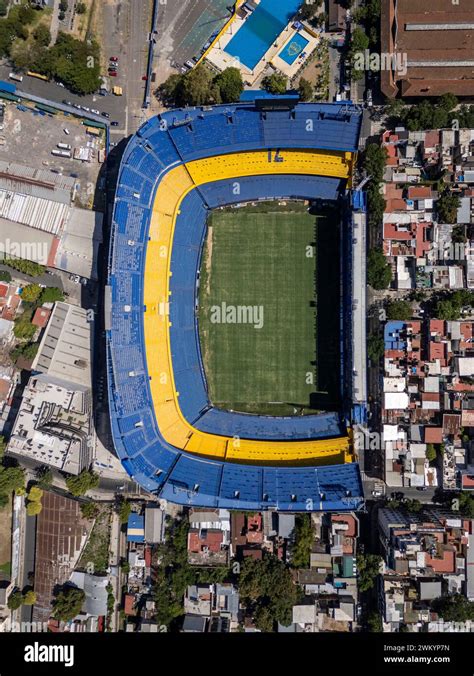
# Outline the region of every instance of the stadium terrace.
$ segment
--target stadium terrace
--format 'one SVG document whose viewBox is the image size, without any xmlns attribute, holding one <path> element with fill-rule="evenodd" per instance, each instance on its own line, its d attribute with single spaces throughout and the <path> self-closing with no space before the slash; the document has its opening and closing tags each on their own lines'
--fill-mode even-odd
<svg viewBox="0 0 474 676">
<path fill-rule="evenodd" d="M 259 102 L 172 111 L 148 120 L 131 139 L 122 158 L 115 200 L 109 258 L 109 276 L 106 291 L 106 324 L 110 417 L 116 451 L 128 473 L 145 489 L 161 497 L 180 504 L 254 510 L 276 509 L 284 511 L 355 510 L 364 504 L 361 481 L 351 442 L 351 395 L 346 374 L 352 371 L 350 350 L 342 348 L 341 387 L 345 391 L 343 410 L 293 417 L 251 415 L 215 408 L 209 400 L 197 329 L 196 302 L 201 256 L 210 210 L 248 201 L 292 199 L 349 203 L 348 197 L 361 123 L 361 109 L 349 104 L 301 104 L 278 102 L 274 109 L 266 98 L 264 110 Z M 350 297 L 341 303 L 341 326 L 349 318 Z"/>
</svg>

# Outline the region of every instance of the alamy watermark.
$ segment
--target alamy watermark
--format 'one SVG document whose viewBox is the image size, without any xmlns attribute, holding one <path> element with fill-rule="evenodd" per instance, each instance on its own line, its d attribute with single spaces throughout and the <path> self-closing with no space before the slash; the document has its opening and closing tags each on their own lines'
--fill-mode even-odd
<svg viewBox="0 0 474 676">
<path fill-rule="evenodd" d="M 253 305 L 233 305 L 223 302 L 219 305 L 213 305 L 210 309 L 210 321 L 214 324 L 251 324 L 255 329 L 259 329 L 263 328 L 264 320 L 264 310 L 263 306 Z"/>
<path fill-rule="evenodd" d="M 386 71 L 395 71 L 398 75 L 402 76 L 406 75 L 408 67 L 408 58 L 406 53 L 372 52 L 368 49 L 354 53 L 352 62 L 355 69 L 359 71 L 371 71 L 375 72 Z"/>
<path fill-rule="evenodd" d="M 3 241 L 0 239 L 0 263 L 2 258 L 17 258 L 34 261 L 42 265 L 48 265 L 49 249 L 46 242 L 20 242 L 8 238 Z"/>
</svg>

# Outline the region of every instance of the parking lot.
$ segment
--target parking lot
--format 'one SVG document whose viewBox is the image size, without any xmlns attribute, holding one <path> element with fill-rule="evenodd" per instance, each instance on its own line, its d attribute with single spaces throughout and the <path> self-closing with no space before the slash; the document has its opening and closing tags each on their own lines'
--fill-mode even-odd
<svg viewBox="0 0 474 676">
<path fill-rule="evenodd" d="M 100 165 L 98 161 L 98 149 L 104 146 L 103 139 L 87 135 L 85 126 L 80 124 L 77 119 L 59 114 L 55 116 L 33 114 L 30 110 L 21 112 L 14 103 L 7 103 L 4 118 L 4 128 L 0 133 L 0 159 L 7 161 L 17 161 L 36 168 L 43 168 L 69 176 L 74 176 L 77 180 L 78 189 L 75 204 L 87 208 L 92 207 Z M 72 155 L 75 148 L 91 149 L 92 161 L 86 162 L 52 155 L 51 151 L 57 148 L 58 143 L 70 144 Z M 70 133 L 66 134 L 65 129 Z"/>
<path fill-rule="evenodd" d="M 184 0 L 178 3 L 170 2 L 159 6 L 158 20 L 157 53 L 154 66 L 157 84 L 165 81 L 170 74 L 180 68 L 188 60 L 200 56 L 202 49 L 212 36 L 219 31 L 230 17 L 230 8 L 233 3 L 228 0 Z"/>
</svg>

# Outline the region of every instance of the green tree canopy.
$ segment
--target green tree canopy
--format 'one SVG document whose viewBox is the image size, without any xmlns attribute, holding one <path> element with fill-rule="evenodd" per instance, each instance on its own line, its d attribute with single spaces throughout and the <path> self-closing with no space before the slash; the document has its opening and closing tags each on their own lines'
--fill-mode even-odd
<svg viewBox="0 0 474 676">
<path fill-rule="evenodd" d="M 23 288 L 21 296 L 23 301 L 33 303 L 37 301 L 39 297 L 42 292 L 42 287 L 37 284 L 29 284 Z"/>
<path fill-rule="evenodd" d="M 31 323 L 31 313 L 24 312 L 15 319 L 14 326 L 13 330 L 15 337 L 21 340 L 26 340 L 30 341 L 36 333 L 37 327 Z"/>
<path fill-rule="evenodd" d="M 379 572 L 382 559 L 379 555 L 371 554 L 364 554 L 366 555 L 359 554 L 357 557 L 357 566 L 359 577 L 359 591 L 364 592 L 372 589 Z"/>
<path fill-rule="evenodd" d="M 462 594 L 452 594 L 447 596 L 443 596 L 433 600 L 431 604 L 431 608 L 435 612 L 447 622 L 453 621 L 462 622 L 469 620 L 474 620 L 474 603 L 470 601 Z"/>
<path fill-rule="evenodd" d="M 52 485 L 53 481 L 53 474 L 51 468 L 46 465 L 43 465 L 36 470 L 36 475 L 38 482 L 38 486 L 43 489 L 48 489 Z"/>
<path fill-rule="evenodd" d="M 66 484 L 69 491 L 72 495 L 77 497 L 85 494 L 89 490 L 95 488 L 99 485 L 99 476 L 92 471 L 87 470 L 83 470 L 78 476 L 68 476 L 66 480 Z"/>
<path fill-rule="evenodd" d="M 27 260 L 18 258 L 10 259 L 12 258 L 7 258 L 2 262 L 6 265 L 18 271 L 28 275 L 34 277 L 42 275 L 45 271 L 45 267 L 32 261 Z"/>
<path fill-rule="evenodd" d="M 211 83 L 213 79 L 212 74 L 203 64 L 197 66 L 192 70 L 182 76 L 177 86 L 175 94 L 176 98 L 176 103 L 181 106 L 197 106 L 204 105 L 210 102 Z"/>
<path fill-rule="evenodd" d="M 59 288 L 55 287 L 47 287 L 43 289 L 40 296 L 39 301 L 41 305 L 45 303 L 50 303 L 64 300 L 64 294 Z"/>
<path fill-rule="evenodd" d="M 286 626 L 291 623 L 293 606 L 298 602 L 301 593 L 299 588 L 294 582 L 290 572 L 283 562 L 272 555 L 266 554 L 262 560 L 256 560 L 249 557 L 244 560 L 239 579 L 239 588 L 242 601 L 249 611 L 253 613 L 257 627 L 265 631 L 272 631 L 277 621 Z"/>
<path fill-rule="evenodd" d="M 83 603 L 85 599 L 85 594 L 83 590 L 66 586 L 57 596 L 54 601 L 53 617 L 61 621 L 67 622 L 71 620 L 81 611 Z"/>
<path fill-rule="evenodd" d="M 456 223 L 457 217 L 457 211 L 461 204 L 460 198 L 456 195 L 449 192 L 444 192 L 439 198 L 436 203 L 436 207 L 439 222 L 443 223 L 452 224 Z"/>
<path fill-rule="evenodd" d="M 50 44 L 51 38 L 51 34 L 47 26 L 43 24 L 39 24 L 33 31 L 33 36 L 36 42 L 40 45 L 46 47 Z"/>
<path fill-rule="evenodd" d="M 310 555 L 314 539 L 314 528 L 310 514 L 296 515 L 293 542 L 291 548 L 291 565 L 296 568 L 308 568 L 310 564 Z"/>
<path fill-rule="evenodd" d="M 241 74 L 238 68 L 233 67 L 229 67 L 215 77 L 214 83 L 220 93 L 220 98 L 223 103 L 238 102 L 244 87 Z"/>
<path fill-rule="evenodd" d="M 262 80 L 261 88 L 273 94 L 284 94 L 287 89 L 287 77 L 281 73 L 274 73 L 264 77 Z"/>
<path fill-rule="evenodd" d="M 92 520 L 96 518 L 100 511 L 98 506 L 95 502 L 91 501 L 90 502 L 82 503 L 80 505 L 81 512 L 83 516 L 87 519 Z"/>
<path fill-rule="evenodd" d="M 413 311 L 410 303 L 405 300 L 398 299 L 392 301 L 388 304 L 386 309 L 387 315 L 387 319 L 392 320 L 405 321 L 409 320 L 412 316 Z"/>
<path fill-rule="evenodd" d="M 23 603 L 26 605 L 30 606 L 35 604 L 36 602 L 36 593 L 32 590 L 28 590 L 30 591 L 27 591 L 23 598 Z"/>
<path fill-rule="evenodd" d="M 390 285 L 392 278 L 391 268 L 381 249 L 371 249 L 368 256 L 367 273 L 367 281 L 373 288 L 378 290 L 385 289 Z"/>
<path fill-rule="evenodd" d="M 7 605 L 9 609 L 13 611 L 18 609 L 22 605 L 24 600 L 21 591 L 15 589 L 8 597 Z"/>
<path fill-rule="evenodd" d="M 28 516 L 35 516 L 41 513 L 42 509 L 42 503 L 38 501 L 32 501 L 27 503 L 26 510 Z"/>
<path fill-rule="evenodd" d="M 0 465 L 0 494 L 9 495 L 13 492 L 24 487 L 24 470 L 18 466 L 13 466 L 5 467 L 4 465 Z"/>
<path fill-rule="evenodd" d="M 298 86 L 298 92 L 302 101 L 311 101 L 313 97 L 313 86 L 310 81 L 304 78 L 300 78 Z M 305 6 L 310 6 L 308 5 L 302 5 Z"/>
<path fill-rule="evenodd" d="M 367 352 L 370 359 L 374 362 L 378 362 L 383 357 L 384 353 L 384 341 L 382 336 L 377 334 L 372 334 L 368 337 L 367 346 Z"/>
<path fill-rule="evenodd" d="M 430 462 L 431 462 L 435 460 L 437 456 L 436 448 L 435 448 L 434 444 L 430 443 L 428 445 L 427 443 L 426 454 L 426 459 Z"/>
</svg>

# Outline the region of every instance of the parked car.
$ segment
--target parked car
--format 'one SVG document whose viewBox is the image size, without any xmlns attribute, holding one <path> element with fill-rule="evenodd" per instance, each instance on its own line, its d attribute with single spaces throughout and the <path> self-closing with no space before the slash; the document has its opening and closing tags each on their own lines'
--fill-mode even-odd
<svg viewBox="0 0 474 676">
<path fill-rule="evenodd" d="M 117 76 L 117 72 L 115 71 L 109 71 L 108 74 L 110 76 L 115 77 Z"/>
<path fill-rule="evenodd" d="M 115 127 L 119 125 L 119 122 L 117 121 L 113 121 L 110 123 L 112 124 L 110 125 Z"/>
<path fill-rule="evenodd" d="M 69 129 L 65 128 L 64 131 L 65 134 L 67 135 L 71 134 L 70 133 Z"/>
<path fill-rule="evenodd" d="M 118 57 L 116 56 L 111 56 L 110 59 L 110 61 L 114 62 L 118 62 Z"/>
<path fill-rule="evenodd" d="M 95 109 L 91 109 L 91 112 L 97 115 L 100 115 L 100 111 L 99 111 Z"/>
<path fill-rule="evenodd" d="M 101 115 L 106 118 L 110 118 L 110 117 L 109 113 L 105 112 L 104 110 L 102 113 L 101 111 Z"/>
</svg>

